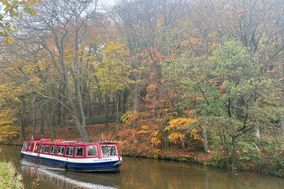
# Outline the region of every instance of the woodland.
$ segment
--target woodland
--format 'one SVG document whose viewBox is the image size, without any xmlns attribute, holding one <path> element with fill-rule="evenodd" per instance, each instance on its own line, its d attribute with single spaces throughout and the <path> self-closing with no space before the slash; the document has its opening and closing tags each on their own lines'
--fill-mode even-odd
<svg viewBox="0 0 284 189">
<path fill-rule="evenodd" d="M 118 0 L 111 6 L 103 6 L 100 0 L 0 0 L 0 143 L 20 142 L 33 136 L 42 137 L 74 139 L 85 141 L 110 140 L 119 142 L 124 155 L 186 161 L 226 168 L 234 172 L 240 169 L 280 176 L 284 176 L 284 16 L 284 0 Z"/>
</svg>

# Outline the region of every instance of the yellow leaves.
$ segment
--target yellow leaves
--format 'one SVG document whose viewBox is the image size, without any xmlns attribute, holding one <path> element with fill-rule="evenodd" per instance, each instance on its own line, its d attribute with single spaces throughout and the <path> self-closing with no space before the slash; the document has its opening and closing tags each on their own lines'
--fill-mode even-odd
<svg viewBox="0 0 284 189">
<path fill-rule="evenodd" d="M 209 56 L 208 59 L 209 62 L 215 62 L 217 59 L 217 57 L 213 56 Z"/>
<path fill-rule="evenodd" d="M 13 102 L 18 103 L 19 101 L 18 96 L 24 93 L 25 89 L 24 87 L 18 86 L 14 86 L 10 83 L 1 83 L 0 86 L 0 104 L 5 104 L 9 102 Z"/>
<path fill-rule="evenodd" d="M 91 63 L 94 68 L 95 72 L 94 74 L 98 80 L 98 84 L 100 87 L 101 92 L 102 92 L 106 95 L 110 95 L 113 93 L 123 89 L 127 87 L 129 83 L 129 75 L 131 71 L 131 67 L 128 63 L 127 59 L 128 51 L 126 47 L 122 44 L 118 43 L 114 43 L 110 42 L 104 48 L 100 54 L 101 58 L 97 61 L 95 61 L 95 60 Z"/>
<path fill-rule="evenodd" d="M 12 137 L 16 137 L 18 134 L 18 128 L 14 126 L 15 118 L 15 111 L 11 109 L 6 109 L 4 110 L 0 110 L 0 138 Z"/>
<path fill-rule="evenodd" d="M 198 134 L 198 130 L 196 128 L 192 128 L 194 129 L 191 129 L 191 138 L 193 138 L 195 140 L 200 140 L 201 139 L 199 135 Z"/>
<path fill-rule="evenodd" d="M 120 55 L 124 56 L 128 54 L 127 49 L 124 44 L 109 42 L 111 43 L 108 43 L 102 51 L 102 54 L 105 55 L 112 55 L 112 56 L 116 54 L 122 56 Z"/>
<path fill-rule="evenodd" d="M 6 109 L 4 110 L 0 110 L 0 127 L 5 126 L 9 126 L 13 125 L 14 120 L 15 121 L 14 117 L 15 111 L 11 109 Z"/>
<path fill-rule="evenodd" d="M 169 141 L 173 143 L 177 143 L 186 139 L 188 133 L 189 135 L 190 133 L 190 137 L 195 140 L 199 140 L 200 138 L 198 129 L 192 126 L 192 124 L 198 121 L 192 118 L 177 118 L 169 121 L 168 125 L 164 130 L 164 131 L 168 131 L 169 135 L 168 136 Z"/>
<path fill-rule="evenodd" d="M 150 142 L 151 144 L 156 146 L 161 144 L 161 140 L 160 137 L 154 137 L 156 136 L 150 138 Z"/>
<path fill-rule="evenodd" d="M 177 132 L 175 132 L 171 133 L 168 137 L 169 141 L 173 143 L 176 143 L 185 139 L 185 134 Z"/>
<path fill-rule="evenodd" d="M 9 137 L 13 138 L 18 136 L 19 134 L 19 128 L 14 126 L 2 126 L 4 127 L 0 127 L 0 139 L 7 138 L 11 138 Z"/>
<path fill-rule="evenodd" d="M 169 120 L 169 123 L 165 130 L 165 131 L 176 130 L 183 130 L 188 128 L 190 124 L 195 122 L 197 120 L 190 118 L 178 118 L 174 119 L 173 118 L 170 122 Z"/>
<path fill-rule="evenodd" d="M 14 43 L 14 39 L 10 36 L 8 36 L 4 38 L 4 42 L 6 45 L 10 45 Z"/>
<path fill-rule="evenodd" d="M 156 146 L 161 144 L 161 140 L 162 136 L 160 130 L 158 129 L 154 126 L 148 125 L 150 126 L 146 125 L 143 125 L 139 131 L 137 132 L 137 136 L 138 135 L 143 138 L 147 141 L 152 145 Z"/>
<path fill-rule="evenodd" d="M 127 111 L 126 113 L 121 116 L 121 120 L 128 125 L 130 125 L 134 123 L 134 121 L 138 119 L 139 115 L 139 113 L 137 112 L 131 111 Z"/>
<path fill-rule="evenodd" d="M 40 87 L 41 85 L 42 80 L 38 77 L 36 76 L 32 77 L 31 77 L 29 81 L 30 82 L 32 86 L 36 87 Z"/>
<path fill-rule="evenodd" d="M 0 128 L 0 138 L 15 137 L 17 137 L 19 133 L 19 129 L 17 127 L 13 126 L 3 126 L 1 127 Z"/>
</svg>

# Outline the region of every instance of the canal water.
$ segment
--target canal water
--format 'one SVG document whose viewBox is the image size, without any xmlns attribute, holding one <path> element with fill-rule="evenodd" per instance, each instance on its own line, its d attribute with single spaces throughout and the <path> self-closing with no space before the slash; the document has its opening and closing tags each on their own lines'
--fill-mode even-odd
<svg viewBox="0 0 284 189">
<path fill-rule="evenodd" d="M 123 166 L 119 173 L 82 173 L 74 172 L 43 166 L 36 165 L 31 162 L 20 159 L 20 148 L 16 146 L 10 146 L 0 145 L 0 161 L 4 161 L 13 163 L 23 178 L 23 181 L 26 189 L 36 188 L 39 189 L 77 189 L 81 188 L 92 189 L 111 189 L 115 188 L 124 189 L 280 189 L 284 189 L 284 179 L 275 177 L 259 175 L 251 173 L 243 172 L 239 173 L 236 177 L 223 170 L 211 168 L 184 163 L 146 159 L 133 158 L 125 157 L 123 160 Z"/>
</svg>

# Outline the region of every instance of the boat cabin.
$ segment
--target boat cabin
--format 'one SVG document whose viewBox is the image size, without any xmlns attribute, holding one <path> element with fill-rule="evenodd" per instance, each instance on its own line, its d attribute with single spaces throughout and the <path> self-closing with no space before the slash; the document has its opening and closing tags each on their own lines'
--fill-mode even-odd
<svg viewBox="0 0 284 189">
<path fill-rule="evenodd" d="M 90 143 L 73 141 L 58 140 L 44 139 L 40 139 L 38 140 L 33 140 L 26 142 L 23 146 L 22 152 L 23 151 L 39 154 L 43 154 L 55 156 L 59 156 L 69 158 L 104 158 L 116 156 L 120 157 L 120 156 L 117 143 L 107 142 L 88 142 Z"/>
</svg>

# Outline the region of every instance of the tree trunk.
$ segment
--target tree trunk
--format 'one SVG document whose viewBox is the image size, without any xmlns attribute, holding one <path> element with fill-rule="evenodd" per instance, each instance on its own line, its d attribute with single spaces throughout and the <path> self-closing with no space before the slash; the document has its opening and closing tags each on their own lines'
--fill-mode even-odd
<svg viewBox="0 0 284 189">
<path fill-rule="evenodd" d="M 137 85 L 136 84 L 134 88 L 133 103 L 133 108 L 134 112 L 139 112 L 139 92 L 140 92 L 138 84 Z"/>
<path fill-rule="evenodd" d="M 23 103 L 21 103 L 20 112 L 20 140 L 23 141 L 25 140 L 25 134 L 24 121 L 25 105 L 25 104 L 24 100 L 20 101 Z"/>
<path fill-rule="evenodd" d="M 55 125 L 53 124 L 51 124 L 51 138 L 54 139 L 56 138 L 56 134 Z"/>
<path fill-rule="evenodd" d="M 91 117 L 92 115 L 92 100 L 89 90 L 88 92 L 88 113 L 89 111 L 88 116 Z"/>
<path fill-rule="evenodd" d="M 164 120 L 163 123 L 163 132 L 164 130 L 163 134 L 164 148 L 166 150 L 170 148 L 170 143 L 168 137 L 168 132 L 166 131 L 164 131 L 167 126 L 168 122 L 168 120 Z"/>
<path fill-rule="evenodd" d="M 86 142 L 90 141 L 89 140 L 85 127 L 87 126 L 85 125 L 84 125 L 81 123 L 79 118 L 75 115 L 73 115 L 74 122 L 77 129 L 79 133 L 82 140 L 82 141 Z"/>
<path fill-rule="evenodd" d="M 121 95 L 117 94 L 116 95 L 116 131 L 119 131 L 119 126 L 118 128 L 119 120 L 119 96 Z"/>
<path fill-rule="evenodd" d="M 105 129 L 107 134 L 108 132 L 108 131 L 109 127 L 108 129 L 109 123 L 109 97 L 106 97 L 105 100 Z"/>
<path fill-rule="evenodd" d="M 185 148 L 185 141 L 186 140 L 182 139 L 182 143 L 181 144 L 182 148 Z"/>
<path fill-rule="evenodd" d="M 54 115 L 54 111 L 55 111 L 54 109 L 55 105 L 53 100 L 52 103 L 48 106 L 49 108 L 48 118 L 47 123 L 48 123 L 48 127 L 50 127 L 51 137 L 53 139 L 57 138 L 56 137 L 55 124 L 55 123 L 53 119 Z"/>
<path fill-rule="evenodd" d="M 232 143 L 231 158 L 231 169 L 232 173 L 236 173 L 237 171 L 237 157 L 236 148 L 237 142 L 235 137 L 233 136 L 231 137 Z"/>
<path fill-rule="evenodd" d="M 280 140 L 281 148 L 284 149 L 284 113 L 282 113 L 280 123 L 281 124 L 282 136 Z"/>
<path fill-rule="evenodd" d="M 61 103 L 60 105 L 60 126 L 63 127 L 65 126 L 65 119 L 66 121 L 65 113 L 65 109 L 63 105 Z M 64 98 L 62 96 L 61 101 L 65 102 L 64 101 Z M 63 94 L 65 94 L 64 92 Z"/>
<path fill-rule="evenodd" d="M 102 113 L 102 107 L 104 103 L 103 104 L 102 96 L 100 95 L 98 95 L 98 111 L 99 117 Z"/>
<path fill-rule="evenodd" d="M 203 137 L 204 141 L 203 139 L 204 150 L 207 154 L 208 150 L 208 140 L 207 129 L 206 128 L 202 128 L 202 133 Z"/>
<path fill-rule="evenodd" d="M 36 125 L 37 121 L 37 111 L 36 107 L 37 109 L 36 102 L 33 107 L 33 118 L 32 122 L 33 132 L 33 136 L 35 139 L 36 135 L 36 127 L 37 123 Z"/>
<path fill-rule="evenodd" d="M 283 150 L 284 148 L 284 113 L 282 110 L 280 121 L 282 132 L 282 137 L 281 141 L 282 139 L 281 144 Z M 281 81 L 282 85 L 282 98 L 281 96 L 282 100 L 282 108 L 284 105 L 284 63 L 282 63 L 282 77 Z"/>
<path fill-rule="evenodd" d="M 41 108 L 41 118 L 40 133 L 40 138 L 44 138 L 44 131 L 45 117 L 45 111 L 43 105 Z"/>
<path fill-rule="evenodd" d="M 260 139 L 260 131 L 259 127 L 256 127 L 256 133 L 255 133 L 257 138 Z"/>
<path fill-rule="evenodd" d="M 112 98 L 112 114 L 113 116 L 116 112 L 116 94 L 114 94 Z"/>
<path fill-rule="evenodd" d="M 220 138 L 222 143 L 224 156 L 226 161 L 226 167 L 228 168 L 230 167 L 229 158 L 229 151 L 226 137 L 224 133 L 219 130 L 218 130 Z"/>
</svg>

